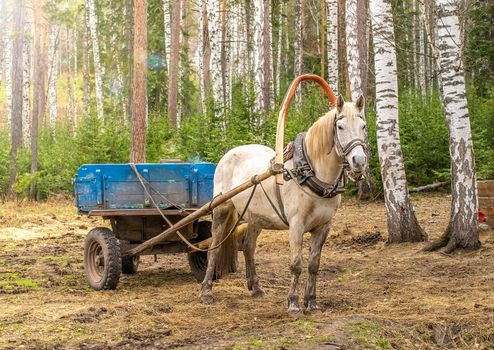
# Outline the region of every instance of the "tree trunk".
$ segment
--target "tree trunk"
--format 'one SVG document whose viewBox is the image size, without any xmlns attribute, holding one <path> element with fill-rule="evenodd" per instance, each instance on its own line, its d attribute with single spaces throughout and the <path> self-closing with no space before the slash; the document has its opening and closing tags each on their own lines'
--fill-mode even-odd
<svg viewBox="0 0 494 350">
<path fill-rule="evenodd" d="M 351 100 L 356 101 L 359 95 L 362 94 L 362 83 L 360 67 L 360 59 L 359 54 L 360 52 L 358 44 L 358 28 L 357 23 L 358 19 L 357 14 L 357 4 L 358 0 L 346 0 L 345 23 L 346 21 L 346 40 L 347 52 L 348 70 L 350 86 Z"/>
<path fill-rule="evenodd" d="M 211 50 L 211 56 L 210 75 L 214 101 L 217 106 L 221 105 L 223 95 L 221 77 L 221 42 L 220 17 L 220 4 L 219 0 L 206 0 L 207 2 L 208 23 L 209 35 L 209 43 Z"/>
<path fill-rule="evenodd" d="M 169 73 L 170 72 L 168 83 L 168 115 L 170 127 L 177 128 L 178 124 L 177 122 L 178 100 L 178 87 L 180 70 L 179 69 L 180 47 L 180 34 L 181 26 L 180 28 L 181 16 L 181 0 L 174 0 L 173 2 L 171 39 L 171 47 Z"/>
<path fill-rule="evenodd" d="M 326 0 L 327 8 L 327 14 L 326 18 L 327 22 L 327 52 L 328 62 L 327 66 L 328 72 L 328 82 L 331 87 L 336 95 L 338 95 L 339 74 L 338 49 L 338 0 Z"/>
<path fill-rule="evenodd" d="M 25 13 L 24 30 L 25 32 L 24 36 L 23 59 L 23 66 L 24 70 L 23 75 L 23 101 L 22 124 L 22 138 L 24 147 L 30 147 L 30 141 L 31 117 L 30 113 L 31 107 L 31 59 L 32 49 L 31 34 L 32 32 L 31 27 L 32 15 L 26 6 Z"/>
<path fill-rule="evenodd" d="M 77 43 L 77 32 L 71 29 L 71 34 L 72 48 L 71 53 L 72 59 L 71 63 L 72 67 L 72 92 L 73 96 L 72 97 L 73 107 L 71 112 L 72 114 L 72 122 L 74 134 L 77 128 L 79 122 L 78 109 L 78 96 L 77 92 L 78 86 L 77 82 L 78 80 L 78 66 Z"/>
<path fill-rule="evenodd" d="M 450 252 L 458 248 L 471 250 L 480 248 L 479 234 L 477 229 L 478 221 L 477 213 L 478 207 L 474 156 L 472 138 L 466 95 L 465 81 L 460 49 L 461 45 L 461 40 L 459 22 L 457 14 L 458 9 L 456 5 L 447 0 L 437 0 L 438 13 L 437 24 L 437 47 L 439 55 L 438 60 L 440 68 L 441 92 L 449 134 L 449 148 L 451 160 L 451 186 L 452 198 L 450 223 L 448 229 L 440 241 L 446 246 L 446 252 Z M 435 249 L 440 248 L 436 244 Z"/>
<path fill-rule="evenodd" d="M 58 116 L 57 95 L 57 82 L 58 78 L 57 55 L 59 38 L 60 28 L 58 25 L 53 25 L 50 29 L 48 54 L 50 59 L 49 66 L 48 97 L 49 124 L 52 130 L 55 130 L 56 125 Z"/>
<path fill-rule="evenodd" d="M 103 103 L 102 69 L 100 62 L 100 52 L 99 48 L 97 27 L 98 25 L 98 21 L 95 9 L 94 0 L 85 0 L 85 4 L 87 15 L 92 45 L 94 67 L 96 100 L 97 112 L 98 118 L 102 119 L 104 114 Z"/>
<path fill-rule="evenodd" d="M 13 14 L 14 29 L 15 37 L 12 47 L 12 102 L 11 125 L 11 132 L 10 173 L 8 193 L 11 198 L 15 197 L 14 187 L 17 174 L 17 156 L 18 150 L 21 145 L 22 129 L 22 121 L 23 99 L 22 93 L 23 85 L 23 46 L 24 34 L 23 11 L 23 0 L 19 0 L 15 2 Z"/>
<path fill-rule="evenodd" d="M 146 160 L 146 131 L 147 109 L 147 0 L 135 0 L 134 5 L 134 46 L 133 50 L 134 54 L 133 83 L 132 93 L 133 97 L 132 122 L 132 136 L 130 161 L 134 163 L 144 163 Z M 174 1 L 180 5 L 179 0 Z"/>
<path fill-rule="evenodd" d="M 171 47 L 171 21 L 170 4 L 170 0 L 162 0 L 163 12 L 164 17 L 163 18 L 163 26 L 164 48 L 164 55 L 165 67 L 168 77 L 169 73 L 169 63 Z"/>
<path fill-rule="evenodd" d="M 283 45 L 283 35 L 286 35 L 283 29 L 284 20 L 285 12 L 285 3 L 280 3 L 278 19 L 278 25 L 279 23 L 278 31 L 277 52 L 276 60 L 274 78 L 273 77 L 274 91 L 275 99 L 280 99 L 281 81 L 281 68 Z"/>
<path fill-rule="evenodd" d="M 392 11 L 389 0 L 371 0 L 370 2 L 374 47 L 377 124 L 377 138 L 379 157 L 386 204 L 388 229 L 388 242 L 392 243 L 424 241 L 427 236 L 418 223 L 409 197 L 400 141 L 398 122 L 398 87 L 396 65 L 396 57 Z"/>
<path fill-rule="evenodd" d="M 263 102 L 263 107 L 266 113 L 270 112 L 271 106 L 271 100 L 272 66 L 272 49 L 271 44 L 272 40 L 271 13 L 271 0 L 263 0 L 263 36 L 262 34 L 263 40 L 262 46 L 263 56 L 263 75 L 264 73 L 263 82 L 262 92 Z"/>
<path fill-rule="evenodd" d="M 90 61 L 89 26 L 88 11 L 85 11 L 84 18 L 83 43 L 83 56 L 82 54 L 83 62 L 82 61 L 83 69 L 82 73 L 83 77 L 83 112 L 84 116 L 88 116 L 90 113 Z"/>
<path fill-rule="evenodd" d="M 46 34 L 47 28 L 46 15 L 43 10 L 44 0 L 33 2 L 34 16 L 34 45 L 33 88 L 33 109 L 31 129 L 31 175 L 34 177 L 37 172 L 38 166 L 38 142 L 39 124 L 42 120 L 44 115 L 46 103 L 46 92 L 45 88 L 46 74 L 46 58 L 47 54 L 46 41 Z M 37 191 L 35 177 L 30 185 L 30 199 L 35 201 Z"/>
<path fill-rule="evenodd" d="M 12 127 L 12 88 L 13 90 L 12 83 L 12 64 L 13 56 L 12 58 L 13 43 L 11 39 L 13 30 L 11 29 L 12 25 L 12 22 L 10 22 L 6 30 L 7 34 L 5 49 L 5 72 L 6 94 L 6 102 L 8 129 L 10 135 Z"/>
<path fill-rule="evenodd" d="M 209 98 L 211 98 L 210 77 L 210 69 L 211 51 L 209 37 L 208 23 L 207 0 L 202 0 L 201 5 L 201 28 L 199 40 L 199 45 L 201 48 L 201 70 L 200 74 L 201 90 L 201 95 L 202 109 L 203 113 L 206 113 L 206 103 Z"/>
<path fill-rule="evenodd" d="M 295 62 L 294 69 L 295 77 L 299 76 L 299 75 L 303 74 L 303 53 L 302 32 L 303 28 L 302 27 L 302 5 L 301 0 L 295 0 L 295 41 L 294 46 Z"/>
<path fill-rule="evenodd" d="M 264 85 L 265 87 L 264 80 L 265 76 L 264 71 L 264 48 L 263 44 L 264 33 L 263 29 L 264 11 L 263 0 L 253 0 L 253 40 L 254 64 L 254 81 L 255 103 L 255 110 L 260 111 L 264 105 L 263 101 Z"/>
</svg>

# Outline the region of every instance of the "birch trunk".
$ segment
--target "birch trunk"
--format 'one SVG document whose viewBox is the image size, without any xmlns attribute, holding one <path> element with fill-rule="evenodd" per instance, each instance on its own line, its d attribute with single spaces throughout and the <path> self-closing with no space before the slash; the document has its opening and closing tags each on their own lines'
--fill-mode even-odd
<svg viewBox="0 0 494 350">
<path fill-rule="evenodd" d="M 23 59 L 23 101 L 22 124 L 22 138 L 24 147 L 29 147 L 30 143 L 30 138 L 31 118 L 30 114 L 31 104 L 30 92 L 31 88 L 31 50 L 32 46 L 31 37 L 31 26 L 32 16 L 26 7 L 24 30 L 24 36 Z"/>
<path fill-rule="evenodd" d="M 207 2 L 208 23 L 209 35 L 209 43 L 211 50 L 210 73 L 211 84 L 213 92 L 214 103 L 220 106 L 223 94 L 221 76 L 221 41 L 220 18 L 220 0 L 206 0 Z"/>
<path fill-rule="evenodd" d="M 328 62 L 327 66 L 328 74 L 328 82 L 331 87 L 336 95 L 338 95 L 339 74 L 338 49 L 338 0 L 326 0 L 327 10 L 327 14 L 326 18 L 327 22 L 326 28 L 327 30 L 327 52 Z"/>
<path fill-rule="evenodd" d="M 82 71 L 83 79 L 83 110 L 84 116 L 88 116 L 90 112 L 90 58 L 89 30 L 89 26 L 88 11 L 85 11 L 84 18 L 83 43 L 83 56 L 82 54 L 83 62 L 83 73 Z"/>
<path fill-rule="evenodd" d="M 163 12 L 164 15 L 163 22 L 164 48 L 165 60 L 165 68 L 167 72 L 167 77 L 169 74 L 169 63 L 171 48 L 171 19 L 170 0 L 162 0 Z"/>
<path fill-rule="evenodd" d="M 75 30 L 71 30 L 72 44 L 72 49 L 71 53 L 72 59 L 71 63 L 73 68 L 72 69 L 72 95 L 73 93 L 72 99 L 73 105 L 72 112 L 72 122 L 74 129 L 74 133 L 76 130 L 79 122 L 78 109 L 78 96 L 77 92 L 78 86 L 77 82 L 78 80 L 78 68 L 77 45 L 77 35 Z M 125 111 L 125 106 L 124 109 Z"/>
<path fill-rule="evenodd" d="M 103 105 L 103 97 L 102 74 L 102 69 L 100 61 L 100 52 L 99 48 L 97 27 L 98 25 L 98 21 L 95 9 L 94 0 L 85 0 L 85 6 L 87 13 L 88 22 L 92 45 L 93 59 L 94 64 L 95 84 L 97 115 L 99 119 L 102 119 L 104 114 Z"/>
<path fill-rule="evenodd" d="M 273 80 L 274 88 L 274 94 L 276 99 L 280 99 L 281 79 L 281 63 L 283 47 L 283 35 L 285 34 L 283 30 L 284 19 L 284 14 L 285 4 L 280 2 L 280 4 L 278 19 L 279 28 L 278 29 L 277 52 L 276 60 L 274 76 Z"/>
<path fill-rule="evenodd" d="M 48 104 L 49 120 L 49 124 L 52 130 L 55 130 L 56 125 L 58 116 L 57 95 L 57 86 L 58 74 L 57 61 L 58 40 L 60 29 L 58 26 L 53 26 L 50 28 L 49 39 L 48 53 L 49 57 L 49 65 L 48 96 Z"/>
<path fill-rule="evenodd" d="M 7 118 L 9 134 L 11 133 L 12 109 L 12 59 L 13 59 L 12 55 L 13 43 L 10 39 L 12 35 L 11 30 L 9 25 L 6 30 L 7 34 L 5 49 L 5 72 L 6 94 L 6 100 Z"/>
<path fill-rule="evenodd" d="M 478 249 L 480 245 L 479 236 L 477 228 L 478 222 L 477 212 L 478 207 L 474 156 L 472 138 L 466 95 L 465 82 L 460 49 L 461 45 L 461 39 L 459 22 L 457 14 L 459 4 L 446 0 L 437 0 L 438 13 L 437 22 L 437 37 L 438 61 L 440 69 L 441 92 L 449 134 L 449 148 L 451 160 L 451 190 L 452 194 L 451 215 L 448 229 L 439 242 L 446 246 L 446 253 L 459 248 L 466 249 Z M 433 248 L 441 247 L 437 245 Z"/>
<path fill-rule="evenodd" d="M 269 112 L 271 108 L 272 72 L 272 37 L 271 14 L 271 0 L 263 0 L 263 41 L 262 45 L 263 57 L 263 94 L 262 93 L 263 101 L 263 107 L 265 112 Z"/>
<path fill-rule="evenodd" d="M 201 50 L 201 73 L 200 82 L 201 80 L 201 96 L 202 108 L 204 114 L 207 110 L 206 106 L 207 100 L 211 97 L 210 76 L 210 71 L 211 49 L 209 40 L 208 17 L 207 0 L 202 0 L 201 7 L 201 28 L 200 35 L 199 46 Z"/>
<path fill-rule="evenodd" d="M 263 25 L 264 11 L 263 0 L 253 0 L 253 51 L 254 55 L 253 59 L 254 69 L 254 82 L 255 104 L 255 111 L 260 111 L 263 106 L 264 69 L 263 32 Z"/>
<path fill-rule="evenodd" d="M 375 68 L 377 132 L 377 140 L 387 215 L 388 243 L 413 242 L 426 240 L 426 236 L 418 223 L 409 197 L 405 171 L 400 143 L 398 120 L 398 88 L 396 64 L 396 55 L 392 12 L 389 0 L 370 0 L 370 11 L 372 22 Z"/>
<path fill-rule="evenodd" d="M 12 102 L 11 125 L 11 135 L 10 168 L 10 173 L 8 193 L 11 198 L 15 197 L 14 187 L 17 175 L 17 155 L 19 147 L 22 145 L 22 115 L 23 103 L 22 99 L 23 79 L 23 47 L 24 31 L 23 12 L 24 0 L 19 0 L 14 4 L 13 18 L 15 38 L 12 47 L 12 69 Z"/>
<path fill-rule="evenodd" d="M 303 28 L 302 27 L 302 5 L 301 0 L 295 0 L 295 46 L 294 51 L 295 57 L 294 72 L 296 77 L 303 74 L 303 53 L 302 32 Z"/>
<path fill-rule="evenodd" d="M 356 101 L 359 95 L 362 94 L 362 83 L 360 65 L 358 33 L 358 28 L 357 23 L 358 19 L 357 12 L 357 0 L 346 0 L 346 10 L 345 14 L 346 32 L 347 59 L 348 63 L 348 71 L 351 95 L 351 100 Z"/>
</svg>

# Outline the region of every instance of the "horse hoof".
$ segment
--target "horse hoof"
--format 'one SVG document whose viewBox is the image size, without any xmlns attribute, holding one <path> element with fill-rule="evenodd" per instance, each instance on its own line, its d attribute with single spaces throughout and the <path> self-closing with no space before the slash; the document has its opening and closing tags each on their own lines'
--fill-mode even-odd
<svg viewBox="0 0 494 350">
<path fill-rule="evenodd" d="M 208 294 L 206 295 L 201 295 L 201 303 L 204 304 L 208 305 L 213 304 L 214 300 L 213 296 Z"/>
<path fill-rule="evenodd" d="M 314 314 L 315 313 L 321 313 L 321 309 L 317 303 L 316 301 L 312 300 L 310 301 L 305 303 L 306 309 L 307 312 L 310 313 Z"/>
<path fill-rule="evenodd" d="M 294 304 L 290 304 L 287 310 L 288 314 L 293 315 L 297 315 L 302 314 L 302 311 L 299 305 Z"/>
<path fill-rule="evenodd" d="M 265 292 L 261 289 L 255 289 L 254 291 L 253 289 L 251 296 L 252 294 L 252 297 L 256 298 L 260 298 L 265 296 Z"/>
</svg>

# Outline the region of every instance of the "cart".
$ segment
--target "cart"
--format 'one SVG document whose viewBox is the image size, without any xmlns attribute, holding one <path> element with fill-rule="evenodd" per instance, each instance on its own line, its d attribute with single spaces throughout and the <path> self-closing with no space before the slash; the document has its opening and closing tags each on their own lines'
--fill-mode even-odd
<svg viewBox="0 0 494 350">
<path fill-rule="evenodd" d="M 76 205 L 80 214 L 102 217 L 110 222 L 111 228 L 97 227 L 90 230 L 84 242 L 84 269 L 89 285 L 96 290 L 116 289 L 121 274 L 135 274 L 138 269 L 140 255 L 151 255 L 177 253 L 188 253 L 188 261 L 193 274 L 198 281 L 202 281 L 207 265 L 207 251 L 192 251 L 175 235 L 135 255 L 126 255 L 127 251 L 156 236 L 170 227 L 169 223 L 174 224 L 192 213 L 212 199 L 215 165 L 211 163 L 167 163 L 163 164 L 137 164 L 133 166 L 126 164 L 92 164 L 80 166 L 73 181 L 73 188 Z M 197 243 L 208 239 L 211 235 L 211 221 L 195 219 L 182 228 L 180 232 L 190 243 Z M 138 176 L 145 181 L 140 182 Z"/>
</svg>

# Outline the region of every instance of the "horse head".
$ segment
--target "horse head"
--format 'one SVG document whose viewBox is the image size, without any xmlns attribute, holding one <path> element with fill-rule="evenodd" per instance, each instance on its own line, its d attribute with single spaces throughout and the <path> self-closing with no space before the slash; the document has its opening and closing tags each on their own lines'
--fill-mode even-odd
<svg viewBox="0 0 494 350">
<path fill-rule="evenodd" d="M 366 152 L 366 124 L 364 112 L 365 99 L 361 94 L 354 103 L 350 102 L 345 102 L 341 94 L 337 100 L 336 114 L 334 120 L 334 142 L 338 156 L 342 159 L 348 175 L 353 180 L 358 180 L 362 175 L 367 167 L 368 163 Z"/>
</svg>

